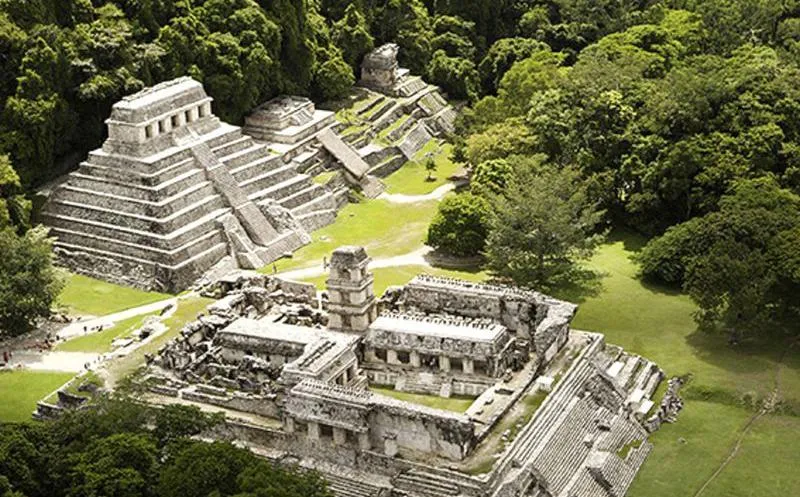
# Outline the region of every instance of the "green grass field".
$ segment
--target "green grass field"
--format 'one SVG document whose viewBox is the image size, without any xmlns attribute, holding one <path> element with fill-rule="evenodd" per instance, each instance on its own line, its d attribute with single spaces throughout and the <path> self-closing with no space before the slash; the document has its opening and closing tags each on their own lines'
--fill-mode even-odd
<svg viewBox="0 0 800 497">
<path fill-rule="evenodd" d="M 391 204 L 384 200 L 376 199 L 348 205 L 339 211 L 336 222 L 313 233 L 313 242 L 295 252 L 292 258 L 279 260 L 276 265 L 279 270 L 284 270 L 321 265 L 324 257 L 330 257 L 331 252 L 340 245 L 364 245 L 371 257 L 389 257 L 410 252 L 421 246 L 427 231 L 427 227 L 436 210 L 436 201 L 411 204 Z M 267 273 L 272 271 L 272 264 L 261 270 Z"/>
<path fill-rule="evenodd" d="M 370 390 L 376 393 L 412 403 L 434 408 L 462 413 L 468 409 L 475 399 L 471 397 L 455 396 L 449 398 L 445 398 L 433 395 L 425 395 L 399 391 L 389 388 L 370 387 Z"/>
<path fill-rule="evenodd" d="M 170 295 L 153 292 L 148 292 L 118 285 L 75 274 L 69 274 L 66 286 L 59 297 L 57 305 L 64 307 L 73 315 L 86 315 L 101 316 L 170 298 Z"/>
<path fill-rule="evenodd" d="M 15 370 L 0 372 L 0 422 L 12 422 L 27 421 L 31 419 L 31 413 L 35 410 L 37 402 L 68 381 L 73 375 L 69 373 Z"/>
<path fill-rule="evenodd" d="M 118 338 L 123 338 L 131 334 L 132 332 L 141 327 L 147 317 L 159 314 L 156 312 L 133 317 L 119 322 L 111 327 L 101 331 L 74 338 L 65 342 L 60 343 L 55 349 L 59 351 L 74 352 L 91 352 L 104 353 L 112 350 L 112 342 Z"/>
<path fill-rule="evenodd" d="M 414 160 L 407 163 L 401 168 L 383 180 L 387 188 L 387 192 L 394 194 L 421 195 L 430 193 L 447 182 L 449 177 L 455 174 L 461 169 L 462 165 L 454 162 L 449 158 L 453 147 L 449 144 L 439 145 L 436 140 L 431 140 L 415 155 Z M 435 181 L 427 181 L 428 173 L 425 169 L 425 156 L 429 153 L 433 153 L 437 169 L 433 174 Z"/>
</svg>

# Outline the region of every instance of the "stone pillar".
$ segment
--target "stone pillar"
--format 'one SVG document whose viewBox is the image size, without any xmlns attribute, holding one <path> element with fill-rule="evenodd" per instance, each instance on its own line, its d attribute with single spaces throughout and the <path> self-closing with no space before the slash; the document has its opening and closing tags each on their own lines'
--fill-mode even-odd
<svg viewBox="0 0 800 497">
<path fill-rule="evenodd" d="M 396 434 L 388 433 L 384 435 L 384 454 L 389 457 L 393 457 L 397 455 L 398 451 L 398 447 L 396 439 Z"/>
<path fill-rule="evenodd" d="M 356 379 L 358 376 L 358 372 L 357 365 L 353 364 L 350 369 L 350 371 L 349 376 L 351 381 Z"/>
<path fill-rule="evenodd" d="M 474 362 L 472 358 L 466 358 L 466 357 L 462 359 L 462 370 L 464 374 L 474 374 Z"/>
<path fill-rule="evenodd" d="M 183 112 L 179 112 L 176 114 L 177 120 L 177 126 L 175 127 L 179 127 L 182 126 L 186 124 L 186 120 L 185 113 Z"/>
<path fill-rule="evenodd" d="M 293 433 L 295 430 L 295 423 L 293 418 L 288 416 L 287 416 L 284 421 L 284 428 L 286 432 Z"/>
<path fill-rule="evenodd" d="M 395 350 L 387 349 L 387 363 L 390 364 L 396 365 L 400 363 L 398 359 L 397 353 Z"/>
<path fill-rule="evenodd" d="M 309 440 L 319 440 L 320 436 L 320 428 L 318 422 L 308 421 L 308 436 Z"/>
<path fill-rule="evenodd" d="M 450 367 L 450 358 L 447 356 L 444 355 L 440 356 L 439 361 L 440 370 L 444 372 L 449 372 L 451 368 Z"/>
<path fill-rule="evenodd" d="M 363 451 L 371 449 L 371 445 L 370 440 L 368 432 L 362 432 L 358 434 L 358 443 L 359 449 Z"/>
<path fill-rule="evenodd" d="M 347 436 L 346 430 L 342 428 L 337 427 L 333 427 L 333 438 L 334 444 L 339 445 L 345 445 Z"/>
<path fill-rule="evenodd" d="M 419 368 L 421 365 L 421 359 L 419 353 L 413 350 L 409 352 L 410 365 L 415 368 Z"/>
</svg>

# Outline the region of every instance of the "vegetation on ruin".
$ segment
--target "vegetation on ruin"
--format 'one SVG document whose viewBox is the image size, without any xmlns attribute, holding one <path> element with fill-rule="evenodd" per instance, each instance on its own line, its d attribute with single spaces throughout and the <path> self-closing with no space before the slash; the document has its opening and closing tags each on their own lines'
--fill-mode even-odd
<svg viewBox="0 0 800 497">
<path fill-rule="evenodd" d="M 471 406 L 476 397 L 467 396 L 453 395 L 448 398 L 441 397 L 437 395 L 429 395 L 398 391 L 391 388 L 370 387 L 370 390 L 377 394 L 383 395 L 404 401 L 422 405 L 433 408 L 456 412 L 463 413 Z"/>
<path fill-rule="evenodd" d="M 405 164 L 397 171 L 393 173 L 383 180 L 386 186 L 386 191 L 391 194 L 396 193 L 408 195 L 425 195 L 448 183 L 450 178 L 460 172 L 464 165 L 452 159 L 452 146 L 447 143 L 440 144 L 437 140 L 433 139 L 427 143 L 415 155 L 413 159 Z M 427 154 L 432 154 L 436 165 L 436 178 L 432 181 L 428 181 L 424 162 Z"/>
</svg>

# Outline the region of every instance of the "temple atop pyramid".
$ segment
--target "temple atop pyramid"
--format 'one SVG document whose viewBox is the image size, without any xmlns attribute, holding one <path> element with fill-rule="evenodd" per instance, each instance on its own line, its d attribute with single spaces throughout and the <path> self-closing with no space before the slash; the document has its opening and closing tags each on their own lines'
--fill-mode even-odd
<svg viewBox="0 0 800 497">
<path fill-rule="evenodd" d="M 223 122 L 212 113 L 211 100 L 200 83 L 186 76 L 148 88 L 115 103 L 108 121 L 108 139 L 96 150 L 51 195 L 42 215 L 56 237 L 56 252 L 61 263 L 76 272 L 132 286 L 169 291 L 184 289 L 228 254 L 243 268 L 259 268 L 311 241 L 308 232 L 334 221 L 338 203 L 331 189 L 313 183 L 308 175 L 300 173 L 286 153 L 274 152 L 268 143 L 259 143 L 236 127 Z"/>
</svg>

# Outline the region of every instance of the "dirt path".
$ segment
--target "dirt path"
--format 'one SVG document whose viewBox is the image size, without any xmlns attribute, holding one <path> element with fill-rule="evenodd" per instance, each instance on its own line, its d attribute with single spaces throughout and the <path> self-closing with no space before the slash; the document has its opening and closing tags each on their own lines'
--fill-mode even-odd
<svg viewBox="0 0 800 497">
<path fill-rule="evenodd" d="M 434 200 L 440 200 L 450 192 L 454 190 L 456 186 L 453 182 L 449 182 L 437 188 L 431 193 L 423 195 L 417 195 L 395 194 L 383 193 L 377 198 L 393 203 L 404 204 L 422 202 Z"/>
<path fill-rule="evenodd" d="M 707 488 L 724 470 L 736 457 L 745 438 L 759 419 L 764 416 L 769 414 L 774 410 L 780 399 L 781 385 L 781 371 L 783 367 L 783 362 L 787 353 L 792 347 L 790 346 L 785 348 L 778 362 L 776 367 L 774 387 L 770 394 L 764 401 L 759 411 L 750 418 L 738 436 L 734 445 L 730 452 L 726 458 L 715 471 L 703 484 L 693 497 L 700 497 Z"/>
<path fill-rule="evenodd" d="M 176 305 L 178 300 L 177 296 L 167 299 L 133 308 L 107 315 L 86 320 L 78 321 L 72 323 L 58 331 L 56 335 L 60 339 L 65 340 L 103 329 L 114 325 L 114 323 L 137 316 L 149 313 L 160 311 L 167 307 Z"/>
</svg>

